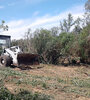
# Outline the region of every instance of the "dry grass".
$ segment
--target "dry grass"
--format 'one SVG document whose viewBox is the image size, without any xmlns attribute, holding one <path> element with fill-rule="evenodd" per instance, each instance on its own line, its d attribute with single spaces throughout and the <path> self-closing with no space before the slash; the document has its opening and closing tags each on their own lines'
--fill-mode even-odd
<svg viewBox="0 0 90 100">
<path fill-rule="evenodd" d="M 42 64 L 38 66 L 32 66 L 29 68 L 25 67 L 27 68 L 23 70 L 20 68 L 6 68 L 0 69 L 0 79 L 4 80 L 3 81 L 4 86 L 11 92 L 15 94 L 16 93 L 17 93 L 22 89 L 34 92 L 38 92 L 44 94 L 52 96 L 50 97 L 56 100 L 90 100 L 90 67 L 86 68 L 85 66 L 70 66 L 66 67 L 62 66 L 46 65 L 42 65 Z"/>
</svg>

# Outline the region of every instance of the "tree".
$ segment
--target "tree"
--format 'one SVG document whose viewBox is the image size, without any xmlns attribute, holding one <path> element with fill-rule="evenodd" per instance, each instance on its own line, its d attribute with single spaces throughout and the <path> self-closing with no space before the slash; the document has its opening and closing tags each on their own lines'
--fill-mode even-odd
<svg viewBox="0 0 90 100">
<path fill-rule="evenodd" d="M 34 47 L 32 43 L 32 33 L 30 28 L 26 31 L 28 32 L 25 32 L 24 40 L 25 50 L 24 48 L 25 52 L 31 53 L 34 53 L 35 51 Z"/>
<path fill-rule="evenodd" d="M 37 30 L 33 33 L 35 34 L 33 40 L 33 44 L 36 49 L 39 55 L 40 54 L 41 55 L 46 49 L 49 44 L 50 40 L 51 42 L 52 37 L 49 30 L 43 29 L 39 30 Z"/>
<path fill-rule="evenodd" d="M 57 27 L 53 27 L 52 29 L 51 27 L 51 32 L 52 36 L 57 36 L 59 32 L 59 28 Z"/>
<path fill-rule="evenodd" d="M 90 24 L 90 0 L 88 0 L 85 4 L 85 9 L 86 11 L 84 15 L 84 23 L 85 25 L 83 26 L 88 25 Z"/>
<path fill-rule="evenodd" d="M 7 30 L 8 32 L 8 26 L 3 24 L 5 24 L 5 21 L 3 19 L 2 22 L 0 26 L 0 30 L 1 29 L 5 30 L 3 31 Z"/>
<path fill-rule="evenodd" d="M 89 44 L 90 38 L 90 24 L 88 25 L 87 26 L 83 28 L 82 32 L 80 34 L 78 42 L 79 44 L 79 55 L 81 59 L 83 62 L 87 62 L 88 57 L 90 60 L 90 55 L 89 57 L 90 53 L 90 42 Z"/>
<path fill-rule="evenodd" d="M 75 26 L 73 30 L 74 33 L 76 34 L 80 34 L 81 30 L 82 30 L 81 25 L 82 21 L 81 18 L 78 17 L 75 22 Z"/>
<path fill-rule="evenodd" d="M 75 23 L 71 14 L 68 14 L 68 18 L 63 20 L 63 22 L 60 22 L 60 26 L 61 32 L 70 32 L 71 27 L 75 24 Z"/>
<path fill-rule="evenodd" d="M 90 0 L 88 0 L 85 4 L 85 10 L 88 12 L 90 12 Z"/>
</svg>

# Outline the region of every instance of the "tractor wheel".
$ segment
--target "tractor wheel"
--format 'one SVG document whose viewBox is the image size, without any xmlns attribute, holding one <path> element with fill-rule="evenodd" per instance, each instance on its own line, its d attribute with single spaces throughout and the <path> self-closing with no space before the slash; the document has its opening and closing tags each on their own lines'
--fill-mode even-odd
<svg viewBox="0 0 90 100">
<path fill-rule="evenodd" d="M 0 58 L 0 62 L 2 66 L 10 66 L 12 61 L 11 57 L 5 56 L 1 56 Z"/>
</svg>

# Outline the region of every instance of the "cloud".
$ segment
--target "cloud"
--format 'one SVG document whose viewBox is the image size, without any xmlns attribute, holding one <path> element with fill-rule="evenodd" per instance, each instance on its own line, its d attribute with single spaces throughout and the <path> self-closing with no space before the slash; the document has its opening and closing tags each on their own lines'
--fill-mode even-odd
<svg viewBox="0 0 90 100">
<path fill-rule="evenodd" d="M 33 4 L 39 3 L 47 0 L 24 0 L 26 3 Z"/>
<path fill-rule="evenodd" d="M 11 2 L 13 3 L 8 3 L 8 6 L 13 6 L 17 3 L 15 2 Z"/>
<path fill-rule="evenodd" d="M 22 4 L 20 3 L 24 4 L 22 3 L 32 5 L 34 4 L 37 4 L 48 0 L 13 0 L 13 2 L 9 3 L 8 2 L 8 6 L 12 6 L 18 4 Z"/>
<path fill-rule="evenodd" d="M 50 16 L 49 14 L 43 15 L 45 16 L 37 17 L 37 16 L 39 12 L 38 11 L 34 12 L 34 16 L 35 14 L 36 16 L 30 19 L 15 20 L 13 21 L 8 22 L 7 24 L 9 27 L 9 31 L 7 32 L 3 32 L 3 34 L 6 34 L 11 35 L 12 39 L 19 39 L 23 37 L 24 37 L 24 33 L 26 32 L 28 28 L 31 28 L 32 30 L 33 31 L 38 28 L 41 29 L 39 28 L 43 28 L 50 29 L 51 27 L 58 26 L 59 26 L 60 22 L 60 20 L 64 20 L 62 19 L 67 18 L 68 14 L 68 13 L 72 13 L 74 19 L 79 18 L 77 17 L 82 17 L 82 16 L 84 12 L 83 5 L 79 5 L 81 6 L 76 6 L 65 11 L 54 16 Z"/>
<path fill-rule="evenodd" d="M 33 16 L 37 16 L 39 13 L 39 11 L 35 11 L 33 14 Z"/>
<path fill-rule="evenodd" d="M 4 6 L 0 6 L 0 9 L 6 8 Z"/>
</svg>

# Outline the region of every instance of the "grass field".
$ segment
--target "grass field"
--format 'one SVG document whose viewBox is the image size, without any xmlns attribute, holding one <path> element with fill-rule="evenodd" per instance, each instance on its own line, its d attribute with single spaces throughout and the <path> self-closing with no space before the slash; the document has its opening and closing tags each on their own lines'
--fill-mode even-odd
<svg viewBox="0 0 90 100">
<path fill-rule="evenodd" d="M 31 93 L 31 91 L 33 95 L 37 94 L 44 97 L 44 99 L 35 99 L 36 100 L 90 100 L 90 67 L 82 66 L 70 66 L 66 67 L 62 66 L 46 65 L 40 64 L 42 65 L 29 67 L 21 68 L 9 68 L 11 67 L 3 68 L 1 66 L 0 71 L 0 87 L 5 87 L 11 93 L 16 95 L 17 94 L 22 90 L 27 91 Z M 21 99 L 24 100 L 30 100 L 28 99 Z M 34 99 L 30 99 L 33 100 L 35 100 Z"/>
</svg>

